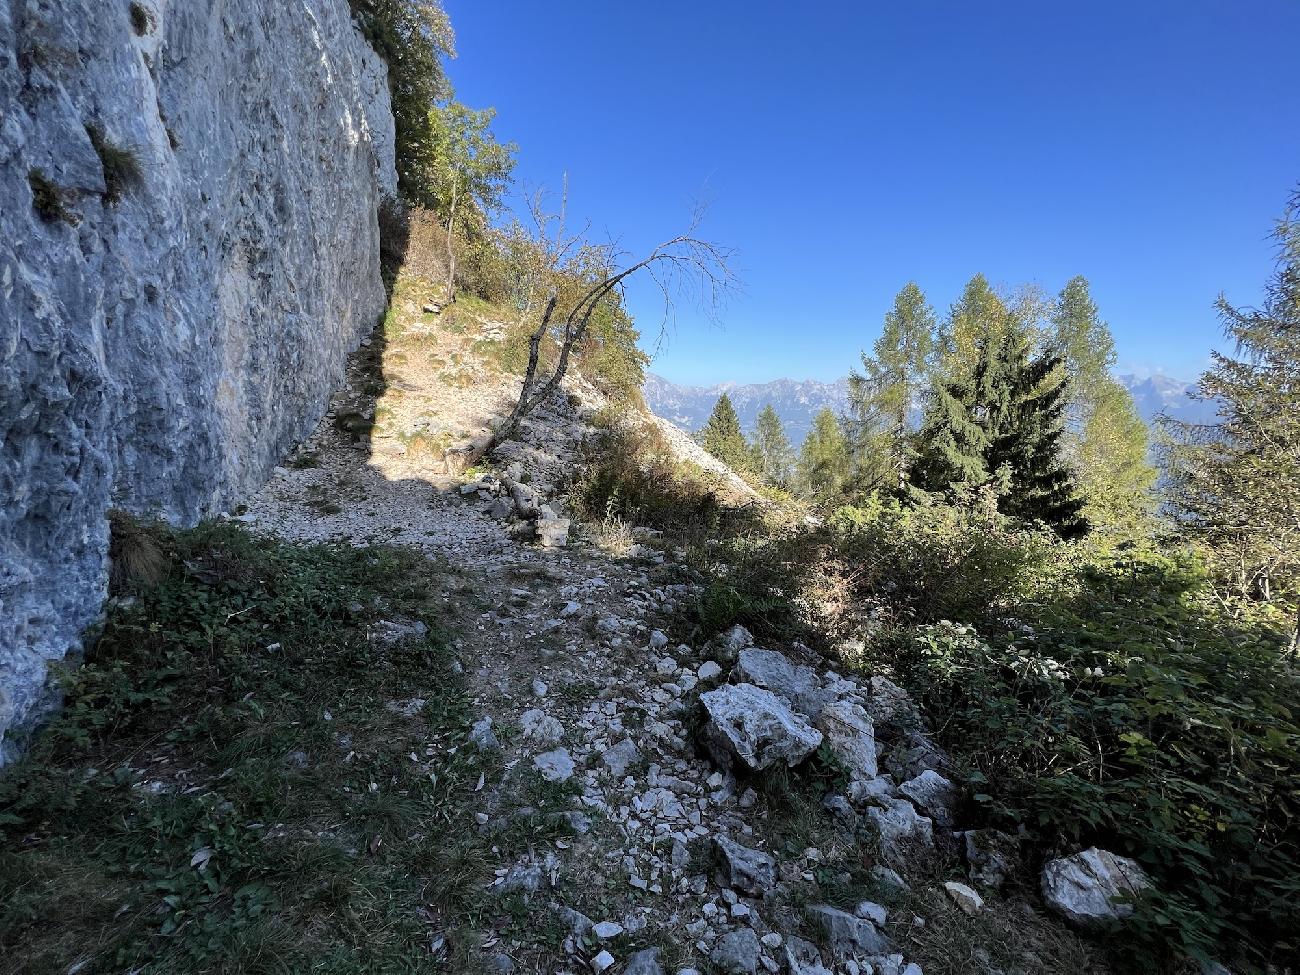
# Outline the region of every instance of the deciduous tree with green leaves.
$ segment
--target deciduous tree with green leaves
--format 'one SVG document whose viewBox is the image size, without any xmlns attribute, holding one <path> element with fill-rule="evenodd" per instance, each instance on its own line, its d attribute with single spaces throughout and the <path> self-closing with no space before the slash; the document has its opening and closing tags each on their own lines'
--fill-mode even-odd
<svg viewBox="0 0 1300 975">
<path fill-rule="evenodd" d="M 863 491 L 882 490 L 901 493 L 905 487 L 908 470 L 915 458 L 911 435 L 914 412 L 930 378 L 935 342 L 936 318 L 917 283 L 909 282 L 896 296 L 894 306 L 885 316 L 882 334 L 873 347 L 872 354 L 861 353 L 863 373 L 852 372 L 849 378 L 850 413 L 848 426 L 854 457 L 854 476 Z"/>
</svg>

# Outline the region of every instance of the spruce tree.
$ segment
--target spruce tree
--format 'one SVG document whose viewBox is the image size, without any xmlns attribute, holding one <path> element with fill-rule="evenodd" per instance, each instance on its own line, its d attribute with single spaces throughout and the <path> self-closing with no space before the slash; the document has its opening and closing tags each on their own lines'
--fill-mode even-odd
<svg viewBox="0 0 1300 975">
<path fill-rule="evenodd" d="M 799 484 L 805 495 L 823 503 L 835 500 L 843 493 L 850 469 L 849 444 L 833 411 L 825 407 L 815 416 L 812 428 L 802 444 L 798 462 Z"/>
<path fill-rule="evenodd" d="M 758 415 L 752 448 L 753 468 L 770 486 L 789 488 L 795 456 L 780 419 L 773 407 L 768 403 Z"/>
<path fill-rule="evenodd" d="M 1063 394 L 1064 374 L 1059 358 L 1048 352 L 1029 359 L 1030 342 L 1012 327 L 978 342 L 969 379 L 939 384 L 934 391 L 919 439 L 920 448 L 911 483 L 922 491 L 958 497 L 987 485 L 997 493 L 999 510 L 1008 515 L 1046 523 L 1064 536 L 1078 535 L 1084 528 L 1071 475 L 1059 456 L 1064 407 Z"/>
<path fill-rule="evenodd" d="M 1218 404 L 1218 422 L 1204 426 L 1165 420 L 1170 440 L 1166 453 L 1171 481 L 1169 499 L 1177 518 L 1206 549 L 1215 575 L 1228 590 L 1243 598 L 1284 602 L 1292 613 L 1300 613 L 1300 412 L 1300 195 L 1297 191 L 1274 232 L 1280 256 L 1261 308 L 1237 308 L 1221 295 L 1217 306 L 1227 335 L 1235 345 L 1234 354 L 1214 352 L 1211 367 L 1200 377 L 1197 396 Z M 1300 616 L 1292 629 L 1292 650 L 1297 650 Z"/>
<path fill-rule="evenodd" d="M 1045 523 L 1066 538 L 1081 535 L 1087 527 L 1080 515 L 1083 502 L 1078 496 L 1069 470 L 1063 461 L 1061 441 L 1064 429 L 1066 375 L 1061 358 L 1049 351 L 1029 360 L 1027 341 L 1009 332 L 999 343 L 995 353 L 1001 385 L 995 410 L 990 410 L 990 444 L 984 462 L 1001 487 L 1000 511 L 1010 516 Z"/>
<path fill-rule="evenodd" d="M 852 373 L 849 378 L 850 415 L 849 431 L 854 457 L 854 475 L 862 490 L 902 491 L 915 454 L 912 447 L 913 411 L 929 377 L 935 340 L 936 319 L 920 288 L 911 281 L 896 296 L 893 309 L 886 314 L 882 334 L 875 343 L 871 355 L 861 354 L 863 374 Z"/>
<path fill-rule="evenodd" d="M 749 447 L 743 435 L 737 415 L 728 395 L 724 392 L 720 396 L 701 434 L 701 443 L 708 452 L 737 471 L 745 471 L 749 466 L 751 457 Z"/>
<path fill-rule="evenodd" d="M 1064 450 L 1076 470 L 1086 518 L 1090 524 L 1128 535 L 1145 529 L 1154 513 L 1154 489 L 1157 473 L 1147 459 L 1149 444 L 1146 426 L 1138 415 L 1130 393 L 1110 375 L 1117 357 L 1110 329 L 1101 319 L 1086 278 L 1077 275 L 1068 282 L 1058 297 L 1051 319 L 1053 345 L 1064 361 L 1067 373 Z"/>
</svg>

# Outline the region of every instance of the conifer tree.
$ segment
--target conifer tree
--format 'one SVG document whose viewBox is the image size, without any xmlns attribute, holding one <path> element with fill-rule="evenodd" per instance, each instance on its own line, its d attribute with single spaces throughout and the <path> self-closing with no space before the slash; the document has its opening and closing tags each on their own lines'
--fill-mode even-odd
<svg viewBox="0 0 1300 975">
<path fill-rule="evenodd" d="M 842 494 L 850 471 L 849 444 L 833 411 L 825 407 L 815 416 L 812 428 L 802 444 L 798 462 L 798 473 L 801 490 L 808 496 L 822 502 L 832 501 Z"/>
<path fill-rule="evenodd" d="M 929 378 L 935 339 L 936 318 L 919 287 L 911 281 L 896 296 L 893 309 L 886 314 L 882 334 L 873 347 L 872 355 L 862 354 L 863 374 L 852 373 L 849 378 L 850 415 L 849 431 L 854 457 L 854 476 L 863 490 L 902 491 L 915 454 L 912 447 L 913 412 Z"/>
<path fill-rule="evenodd" d="M 773 407 L 768 403 L 758 415 L 752 449 L 752 468 L 770 485 L 781 488 L 789 487 L 795 459 L 795 455 L 779 417 Z"/>
<path fill-rule="evenodd" d="M 712 455 L 737 471 L 743 471 L 748 468 L 751 456 L 749 446 L 744 438 L 738 418 L 728 395 L 724 392 L 720 396 L 701 434 L 701 443 Z"/>
<path fill-rule="evenodd" d="M 1013 329 L 1016 323 L 1005 303 L 993 289 L 983 274 L 976 273 L 967 284 L 959 300 L 953 305 L 940 337 L 939 348 L 940 370 L 945 382 L 961 382 L 969 379 L 975 367 L 982 341 L 998 341 L 1004 333 Z"/>
<path fill-rule="evenodd" d="M 1003 492 L 998 509 L 1011 516 L 1047 524 L 1066 538 L 1082 534 L 1087 525 L 1079 515 L 1083 502 L 1078 496 L 1069 470 L 1063 462 L 1061 441 L 1064 430 L 1065 391 L 1066 375 L 1061 358 L 1048 351 L 1030 360 L 1027 341 L 1013 333 L 1004 334 L 994 353 L 999 380 L 996 406 L 989 410 L 990 443 L 984 462 Z"/>
<path fill-rule="evenodd" d="M 937 385 L 920 436 L 920 453 L 913 472 L 912 485 L 925 492 L 960 495 L 978 487 L 991 486 L 999 497 L 998 508 L 1006 515 L 1045 522 L 1066 537 L 1081 533 L 1085 525 L 1079 516 L 1081 501 L 1077 498 L 1069 472 L 1060 459 L 1060 440 L 1063 429 L 1063 396 L 1064 374 L 1059 358 L 1049 353 L 1029 359 L 1030 340 L 1012 328 L 979 340 L 970 378 Z"/>
<path fill-rule="evenodd" d="M 1300 402 L 1300 195 L 1297 191 L 1274 232 L 1280 256 L 1261 308 L 1237 308 L 1221 295 L 1217 306 L 1227 334 L 1236 347 L 1233 355 L 1214 352 L 1211 367 L 1200 377 L 1197 397 L 1218 403 L 1218 423 L 1203 425 L 1164 421 L 1171 440 L 1166 451 L 1171 483 L 1169 498 L 1177 519 L 1207 548 L 1215 575 L 1242 599 L 1283 600 L 1295 614 L 1300 603 Z M 1292 629 L 1292 652 L 1300 639 L 1300 619 Z"/>
<path fill-rule="evenodd" d="M 1114 341 L 1091 296 L 1087 279 L 1076 275 L 1062 289 L 1052 315 L 1053 345 L 1065 363 L 1067 375 L 1065 453 L 1078 473 L 1080 493 L 1084 501 L 1084 515 L 1090 524 L 1129 534 L 1142 530 L 1154 514 L 1154 490 L 1157 473 L 1147 459 L 1149 443 L 1146 426 L 1138 415 L 1130 393 L 1110 375 L 1116 360 Z"/>
</svg>

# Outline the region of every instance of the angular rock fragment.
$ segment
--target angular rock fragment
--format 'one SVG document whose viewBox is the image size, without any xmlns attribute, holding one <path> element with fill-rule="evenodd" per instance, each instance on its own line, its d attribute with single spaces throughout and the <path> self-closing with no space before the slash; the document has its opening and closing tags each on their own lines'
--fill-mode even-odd
<svg viewBox="0 0 1300 975">
<path fill-rule="evenodd" d="M 717 879 L 720 885 L 745 893 L 760 897 L 772 889 L 776 881 L 775 861 L 763 852 L 746 847 L 723 836 L 715 836 L 713 841 L 718 875 Z"/>
<path fill-rule="evenodd" d="M 879 833 L 882 856 L 893 866 L 902 866 L 910 854 L 920 850 L 927 850 L 933 848 L 933 825 L 930 819 L 920 816 L 909 801 L 885 798 L 880 800 L 880 805 L 870 807 L 864 812 L 873 822 Z"/>
<path fill-rule="evenodd" d="M 724 686 L 702 694 L 700 698 L 709 716 L 702 732 L 703 743 L 715 760 L 724 768 L 730 768 L 735 760 L 752 771 L 760 771 L 780 762 L 792 767 L 802 761 L 822 743 L 823 736 L 771 692 L 746 684 Z"/>
<path fill-rule="evenodd" d="M 542 776 L 547 781 L 555 782 L 567 780 L 572 776 L 575 767 L 567 749 L 561 747 L 534 757 L 534 765 Z"/>
<path fill-rule="evenodd" d="M 856 959 L 866 955 L 882 954 L 889 949 L 889 942 L 871 922 L 825 904 L 808 907 L 808 917 L 824 932 L 828 949 L 840 960 Z"/>
<path fill-rule="evenodd" d="M 813 719 L 819 714 L 826 700 L 819 678 L 811 667 L 794 663 L 782 654 L 775 651 L 758 648 L 747 648 L 739 651 L 731 679 L 737 683 L 748 683 L 770 691 L 786 701 L 797 711 Z"/>
<path fill-rule="evenodd" d="M 1041 879 L 1043 897 L 1049 908 L 1077 927 L 1089 930 L 1102 930 L 1113 928 L 1133 914 L 1133 905 L 1118 901 L 1122 897 L 1134 898 L 1150 885 L 1149 878 L 1136 861 L 1093 847 L 1072 856 L 1049 861 L 1043 868 Z"/>
<path fill-rule="evenodd" d="M 711 955 L 712 962 L 719 970 L 727 975 L 754 975 L 758 968 L 761 949 L 757 934 L 751 929 L 743 928 L 727 934 L 720 938 Z"/>
<path fill-rule="evenodd" d="M 848 769 L 852 780 L 868 781 L 876 778 L 878 774 L 877 755 L 873 723 L 867 713 L 860 705 L 847 701 L 840 701 L 827 705 L 821 709 L 818 725 L 828 743 Z"/>
<path fill-rule="evenodd" d="M 952 819 L 952 809 L 956 802 L 959 790 L 951 781 L 933 770 L 925 770 L 915 777 L 904 782 L 898 787 L 898 791 L 912 801 L 920 811 L 942 826 L 950 826 Z"/>
</svg>

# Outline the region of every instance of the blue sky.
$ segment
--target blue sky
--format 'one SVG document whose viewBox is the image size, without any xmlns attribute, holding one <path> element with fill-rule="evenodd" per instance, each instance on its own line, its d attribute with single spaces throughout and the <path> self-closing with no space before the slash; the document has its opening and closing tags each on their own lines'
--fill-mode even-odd
<svg viewBox="0 0 1300 975">
<path fill-rule="evenodd" d="M 446 0 L 461 51 L 450 71 L 461 101 L 498 108 L 498 136 L 519 143 L 518 181 L 557 188 L 568 172 L 570 212 L 635 252 L 682 230 L 696 200 L 711 201 L 702 235 L 735 248 L 744 287 L 714 325 L 689 301 L 681 305 L 652 369 L 677 382 L 760 381 L 780 377 L 831 379 L 846 373 L 873 341 L 896 290 L 916 279 L 937 309 L 944 312 L 973 272 L 1007 284 L 1035 282 L 1055 293 L 1072 274 L 1084 274 L 1116 336 L 1122 369 L 1193 377 L 1221 342 L 1212 302 L 1222 289 L 1237 303 L 1256 302 L 1273 261 L 1267 233 L 1300 175 L 1300 80 L 1295 59 L 1300 17 L 1297 0 L 1201 0 L 1077 3 L 935 0 L 789 4 L 761 0 L 497 2 Z M 662 308 L 648 289 L 634 288 L 629 301 L 650 347 L 658 336 Z"/>
</svg>

